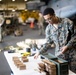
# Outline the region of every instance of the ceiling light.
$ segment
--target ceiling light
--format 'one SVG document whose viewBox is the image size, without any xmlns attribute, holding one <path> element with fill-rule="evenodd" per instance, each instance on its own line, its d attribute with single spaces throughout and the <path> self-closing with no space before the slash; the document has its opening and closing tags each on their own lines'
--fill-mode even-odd
<svg viewBox="0 0 76 75">
<path fill-rule="evenodd" d="M 26 1 L 28 0 L 23 0 Z"/>
<path fill-rule="evenodd" d="M 16 0 L 11 0 L 14 1 Z"/>
<path fill-rule="evenodd" d="M 1 1 L 3 0 L 0 0 Z"/>
</svg>

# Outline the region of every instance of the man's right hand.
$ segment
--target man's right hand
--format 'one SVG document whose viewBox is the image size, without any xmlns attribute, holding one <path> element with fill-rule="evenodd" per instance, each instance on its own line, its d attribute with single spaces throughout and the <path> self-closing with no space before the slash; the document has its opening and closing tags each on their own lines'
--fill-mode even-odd
<svg viewBox="0 0 76 75">
<path fill-rule="evenodd" d="M 34 55 L 34 59 L 37 59 L 39 55 L 39 53 L 37 53 Z"/>
</svg>

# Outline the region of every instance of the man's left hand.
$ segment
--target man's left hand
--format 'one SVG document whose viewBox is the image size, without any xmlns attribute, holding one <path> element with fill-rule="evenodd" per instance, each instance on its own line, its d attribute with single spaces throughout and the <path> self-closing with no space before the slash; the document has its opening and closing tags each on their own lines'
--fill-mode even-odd
<svg viewBox="0 0 76 75">
<path fill-rule="evenodd" d="M 69 46 L 64 46 L 60 49 L 62 54 L 63 54 L 67 51 L 68 47 Z"/>
</svg>

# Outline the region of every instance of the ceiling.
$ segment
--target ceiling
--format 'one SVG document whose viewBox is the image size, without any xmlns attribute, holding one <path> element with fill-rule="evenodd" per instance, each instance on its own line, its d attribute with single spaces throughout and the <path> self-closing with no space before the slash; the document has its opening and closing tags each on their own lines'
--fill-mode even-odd
<svg viewBox="0 0 76 75">
<path fill-rule="evenodd" d="M 23 2 L 34 1 L 41 1 L 39 0 L 26 0 L 28 1 L 22 0 L 14 0 L 16 1 L 8 0 L 3 0 L 1 1 L 0 2 L 0 3 L 4 3 L 11 2 Z"/>
<path fill-rule="evenodd" d="M 8 0 L 4 0 L 0 1 L 0 3 L 4 3 L 15 2 L 16 3 L 17 2 L 21 3 L 19 2 L 25 2 L 34 1 L 37 2 L 35 1 L 45 2 L 46 4 L 51 0 L 26 0 L 28 1 L 22 0 L 14 0 L 16 1 Z"/>
<path fill-rule="evenodd" d="M 32 10 L 35 9 L 39 9 L 41 6 L 46 5 L 49 0 L 26 0 L 28 1 L 20 0 L 14 0 L 16 1 L 8 0 L 4 0 L 0 1 L 0 10 L 10 10 L 14 9 L 21 10 L 25 9 L 27 5 L 27 9 L 31 10 L 30 9 Z"/>
</svg>

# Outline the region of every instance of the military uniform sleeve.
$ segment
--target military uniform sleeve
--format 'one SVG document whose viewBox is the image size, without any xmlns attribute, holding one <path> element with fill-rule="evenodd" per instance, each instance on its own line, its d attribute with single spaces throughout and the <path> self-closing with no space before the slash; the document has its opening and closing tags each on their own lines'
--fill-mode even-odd
<svg viewBox="0 0 76 75">
<path fill-rule="evenodd" d="M 67 43 L 68 48 L 75 48 L 76 50 L 76 34 L 75 36 L 71 38 L 71 39 L 68 43 L 68 45 Z"/>
<path fill-rule="evenodd" d="M 46 43 L 42 45 L 42 47 L 40 49 L 40 54 L 44 53 L 49 49 L 49 45 L 50 47 L 53 42 L 51 38 L 49 37 L 51 37 L 50 28 L 48 25 L 45 32 L 46 36 Z"/>
<path fill-rule="evenodd" d="M 72 21 L 68 19 L 68 27 L 71 33 L 71 36 L 74 32 L 74 26 L 73 21 Z"/>
<path fill-rule="evenodd" d="M 46 38 L 46 42 L 49 43 L 53 43 L 52 39 L 51 38 L 51 29 L 50 25 L 48 25 L 45 31 Z"/>
<path fill-rule="evenodd" d="M 68 19 L 65 20 L 67 20 L 68 32 L 67 36 L 66 45 L 68 44 L 71 39 L 73 33 L 74 35 L 74 25 L 72 21 Z"/>
</svg>

